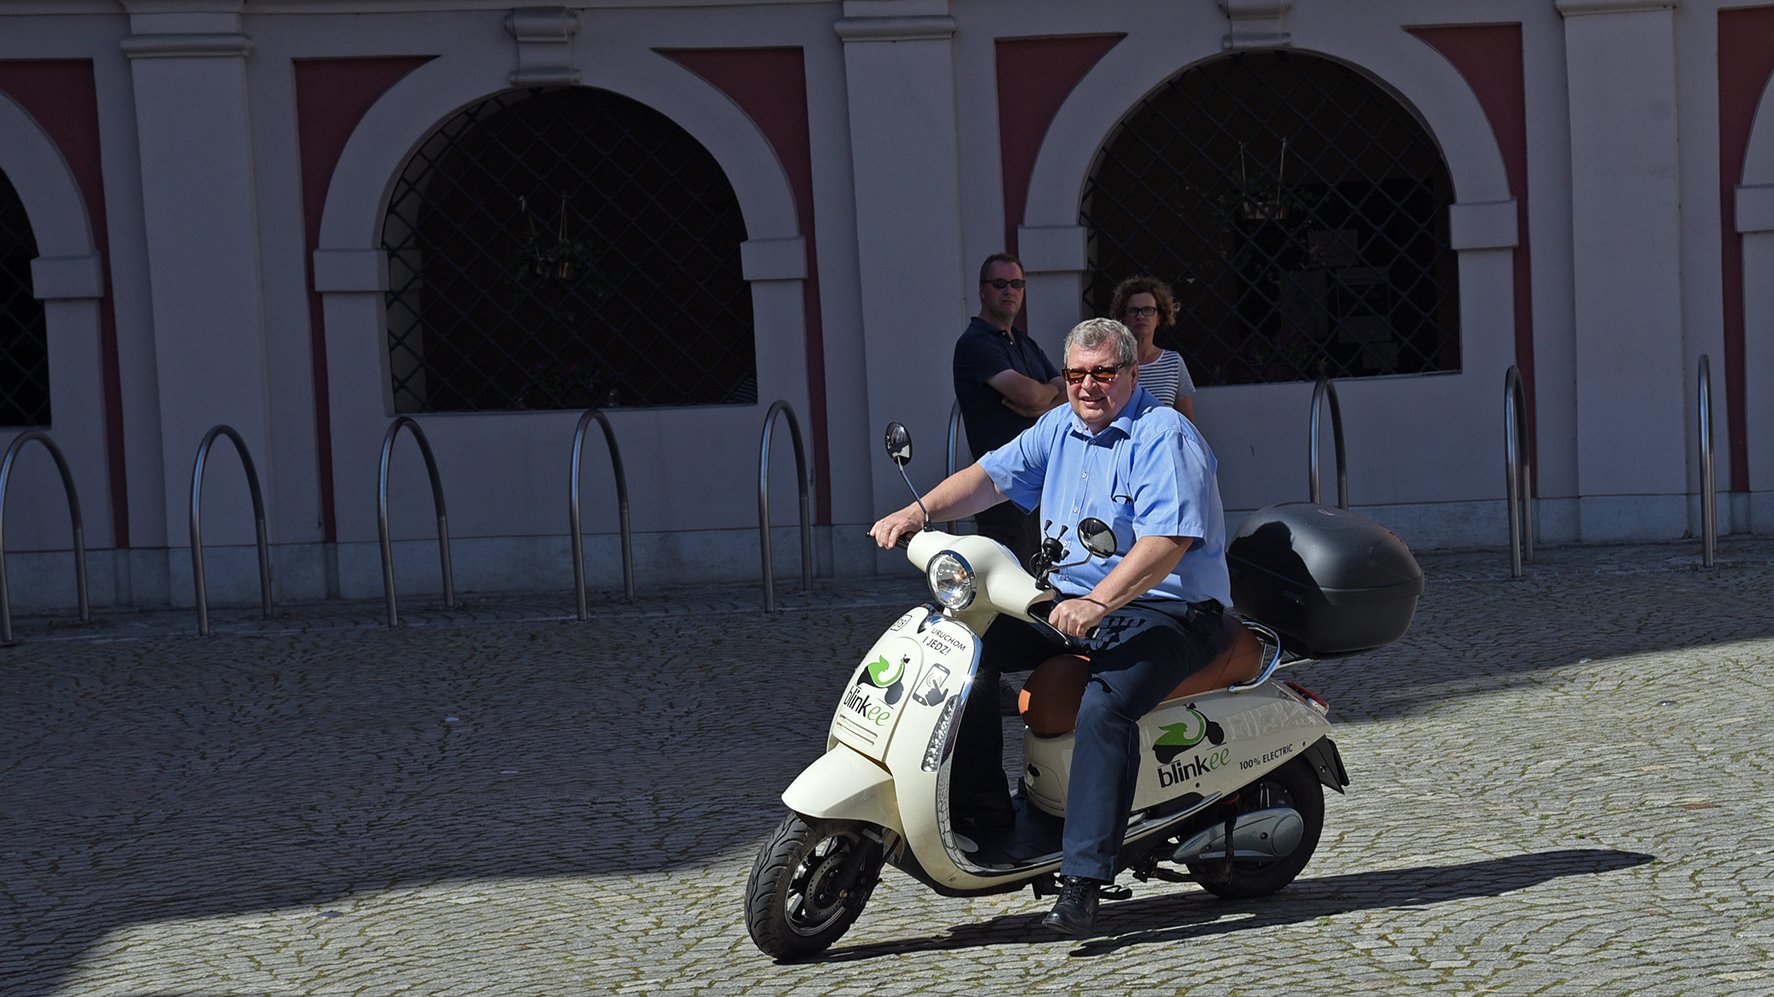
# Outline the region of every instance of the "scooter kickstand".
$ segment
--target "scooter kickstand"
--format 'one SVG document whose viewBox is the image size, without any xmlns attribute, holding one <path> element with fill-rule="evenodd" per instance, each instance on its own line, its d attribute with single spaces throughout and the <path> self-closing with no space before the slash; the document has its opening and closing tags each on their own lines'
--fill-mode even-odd
<svg viewBox="0 0 1774 997">
<path fill-rule="evenodd" d="M 1034 897 L 1038 900 L 1048 896 L 1058 896 L 1061 891 L 1057 875 L 1052 872 L 1036 877 L 1029 882 Z"/>
</svg>

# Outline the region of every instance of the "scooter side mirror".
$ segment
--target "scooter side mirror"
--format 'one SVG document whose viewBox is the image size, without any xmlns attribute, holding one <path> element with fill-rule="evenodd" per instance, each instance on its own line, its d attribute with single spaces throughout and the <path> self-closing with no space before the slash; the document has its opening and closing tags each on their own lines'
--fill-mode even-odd
<svg viewBox="0 0 1774 997">
<path fill-rule="evenodd" d="M 894 420 L 886 427 L 884 443 L 887 454 L 894 463 L 903 469 L 912 459 L 912 443 L 909 431 L 901 424 Z"/>
<path fill-rule="evenodd" d="M 1111 527 L 1099 518 L 1089 517 L 1079 523 L 1077 535 L 1085 549 L 1097 557 L 1106 557 L 1116 552 L 1118 548 L 1118 542 Z"/>
</svg>

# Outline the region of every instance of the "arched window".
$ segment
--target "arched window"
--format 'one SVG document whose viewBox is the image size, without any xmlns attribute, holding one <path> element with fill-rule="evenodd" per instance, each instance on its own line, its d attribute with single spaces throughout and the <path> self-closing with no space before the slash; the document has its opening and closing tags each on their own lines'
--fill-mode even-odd
<svg viewBox="0 0 1774 997">
<path fill-rule="evenodd" d="M 37 246 L 21 199 L 4 173 L 0 173 L 0 426 L 17 427 L 49 426 L 51 414 L 46 327 L 43 305 L 34 296 L 29 264 L 37 257 Z"/>
<path fill-rule="evenodd" d="M 1236 53 L 1183 71 L 1140 102 L 1120 123 L 1098 154 L 1080 212 L 1091 241 L 1087 303 L 1095 314 L 1106 314 L 1114 284 L 1128 276 L 1151 273 L 1174 286 L 1180 307 L 1178 325 L 1158 338 L 1184 355 L 1198 384 L 1226 384 L 1456 371 L 1460 365 L 1456 260 L 1449 246 L 1447 213 L 1453 192 L 1446 165 L 1423 125 L 1399 101 L 1356 71 L 1326 58 L 1285 51 Z"/>
<path fill-rule="evenodd" d="M 382 233 L 389 264 L 388 335 L 394 407 L 398 412 L 459 411 L 752 403 L 756 401 L 755 353 L 750 294 L 739 264 L 745 228 L 733 189 L 707 149 L 663 115 L 626 97 L 589 87 L 512 91 L 470 107 L 442 126 L 412 156 L 394 186 Z"/>
</svg>

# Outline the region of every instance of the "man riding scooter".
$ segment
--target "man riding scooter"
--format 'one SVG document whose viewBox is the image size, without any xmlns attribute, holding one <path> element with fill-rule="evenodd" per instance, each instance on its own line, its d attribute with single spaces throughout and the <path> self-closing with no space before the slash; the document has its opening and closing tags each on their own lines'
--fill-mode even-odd
<svg viewBox="0 0 1774 997">
<path fill-rule="evenodd" d="M 1056 630 L 1088 643 L 1091 675 L 1079 710 L 1064 829 L 1061 896 L 1042 923 L 1066 934 L 1093 932 L 1100 890 L 1112 880 L 1136 788 L 1140 718 L 1191 672 L 1203 666 L 1231 638 L 1221 609 L 1231 601 L 1216 457 L 1192 424 L 1137 385 L 1137 341 L 1123 325 L 1108 318 L 1082 322 L 1066 336 L 1063 373 L 1068 407 L 1055 407 L 1015 438 L 939 484 L 923 499 L 883 518 L 869 532 L 888 549 L 932 520 L 962 519 L 1007 500 L 1072 523 L 1093 516 L 1110 524 L 1122 547 L 1112 555 L 1056 568 L 1049 578 L 1060 597 L 1047 619 Z M 993 697 L 972 696 L 962 719 L 954 802 L 960 826 L 991 827 L 1014 819 L 1002 767 L 1002 737 Z M 994 682 L 1001 671 L 1026 669 L 1059 649 L 1029 623 L 1003 615 L 983 635 L 984 650 L 976 680 Z"/>
</svg>

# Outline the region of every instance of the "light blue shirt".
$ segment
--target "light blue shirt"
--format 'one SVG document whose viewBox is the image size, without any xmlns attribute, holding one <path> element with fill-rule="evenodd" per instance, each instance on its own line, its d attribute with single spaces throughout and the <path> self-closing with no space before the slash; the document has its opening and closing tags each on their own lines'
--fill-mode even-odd
<svg viewBox="0 0 1774 997">
<path fill-rule="evenodd" d="M 1176 410 L 1160 403 L 1142 387 L 1137 387 L 1125 408 L 1102 432 L 1093 434 L 1067 405 L 1057 406 L 1004 446 L 989 452 L 977 462 L 999 490 L 1022 509 L 1040 506 L 1045 536 L 1067 527 L 1068 562 L 1085 556 L 1073 536 L 1081 519 L 1094 516 L 1112 526 L 1118 545 L 1117 554 L 1054 571 L 1050 579 L 1058 591 L 1071 595 L 1086 595 L 1118 564 L 1139 537 L 1188 537 L 1196 541 L 1168 575 L 1139 599 L 1231 602 L 1225 547 L 1224 516 L 1217 484 L 1217 459 L 1193 425 Z"/>
</svg>

